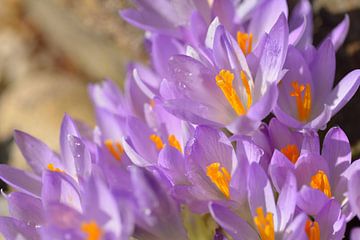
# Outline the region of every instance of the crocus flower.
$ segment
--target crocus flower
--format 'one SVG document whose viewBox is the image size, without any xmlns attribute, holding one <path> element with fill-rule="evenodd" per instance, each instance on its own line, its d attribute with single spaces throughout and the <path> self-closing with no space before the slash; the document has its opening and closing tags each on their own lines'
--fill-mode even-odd
<svg viewBox="0 0 360 240">
<path fill-rule="evenodd" d="M 235 239 L 260 239 L 264 240 L 279 239 L 307 239 L 305 230 L 306 214 L 300 214 L 295 217 L 295 209 L 297 188 L 296 185 L 296 178 L 289 172 L 286 184 L 279 194 L 279 198 L 275 201 L 271 184 L 262 168 L 256 163 L 252 163 L 250 167 L 248 178 L 249 204 L 252 217 L 248 222 L 236 214 L 236 209 L 231 210 L 220 205 L 213 203 L 209 205 L 211 214 L 218 223 Z"/>
<path fill-rule="evenodd" d="M 318 49 L 310 48 L 302 52 L 290 46 L 284 66 L 288 71 L 279 84 L 279 98 L 276 106 L 274 112 L 277 118 L 284 124 L 293 128 L 304 129 L 316 129 L 323 128 L 333 115 L 337 113 L 351 98 L 356 92 L 360 83 L 360 70 L 354 70 L 345 76 L 333 90 L 335 67 L 335 53 L 333 45 L 330 40 L 326 40 Z"/>
<path fill-rule="evenodd" d="M 291 171 L 296 175 L 299 189 L 300 187 L 307 186 L 303 193 L 311 192 L 315 191 L 318 196 L 319 208 L 321 206 L 320 202 L 325 202 L 329 198 L 335 198 L 339 204 L 343 204 L 346 205 L 346 185 L 348 180 L 347 173 L 351 165 L 351 148 L 345 133 L 339 128 L 331 128 L 325 137 L 322 150 L 321 155 L 317 151 L 307 151 L 299 156 L 297 160 L 293 163 L 288 157 L 279 151 L 275 150 L 269 166 L 269 173 L 276 189 L 281 189 L 285 181 L 285 172 Z"/>
<path fill-rule="evenodd" d="M 272 110 L 277 98 L 277 83 L 280 79 L 282 74 L 282 66 L 287 50 L 288 31 L 285 16 L 281 15 L 269 34 L 265 34 L 264 40 L 255 51 L 258 59 L 251 64 L 247 62 L 243 53 L 235 39 L 226 31 L 222 25 L 218 25 L 213 33 L 209 33 L 212 55 L 211 53 L 212 64 L 207 60 L 196 59 L 185 55 L 174 56 L 169 63 L 173 73 L 173 77 L 167 80 L 163 80 L 161 92 L 172 92 L 173 96 L 164 101 L 165 108 L 177 116 L 197 124 L 208 124 L 219 127 L 227 127 L 234 132 L 248 132 L 257 127 L 262 119 Z"/>
</svg>

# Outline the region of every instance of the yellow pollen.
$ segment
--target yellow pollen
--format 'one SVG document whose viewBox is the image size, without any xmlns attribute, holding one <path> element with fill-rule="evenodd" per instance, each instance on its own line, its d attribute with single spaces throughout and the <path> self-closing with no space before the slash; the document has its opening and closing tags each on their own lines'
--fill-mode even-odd
<svg viewBox="0 0 360 240">
<path fill-rule="evenodd" d="M 151 134 L 153 135 L 149 135 L 151 136 L 149 137 L 151 141 L 153 141 L 157 149 L 157 150 L 161 150 L 164 146 L 164 145 L 161 139 L 158 135 L 154 134 Z"/>
<path fill-rule="evenodd" d="M 180 152 L 182 153 L 182 151 L 181 146 L 179 142 L 175 136 L 175 135 L 172 134 L 168 136 L 168 139 L 169 145 L 175 148 Z"/>
<path fill-rule="evenodd" d="M 111 140 L 106 140 L 104 143 L 106 147 L 112 155 L 113 155 L 116 160 L 120 161 L 123 154 L 124 154 L 124 150 L 122 146 L 119 142 L 115 142 Z"/>
<path fill-rule="evenodd" d="M 293 88 L 293 92 L 290 93 L 290 96 L 295 97 L 296 101 L 298 115 L 298 119 L 303 122 L 305 122 L 309 119 L 310 115 L 312 102 L 311 89 L 310 84 L 305 84 L 307 85 L 299 84 L 297 81 L 293 81 L 291 84 Z M 304 94 L 301 93 L 304 92 Z"/>
<path fill-rule="evenodd" d="M 316 189 L 322 191 L 327 197 L 331 198 L 332 195 L 331 190 L 330 184 L 327 175 L 321 170 L 319 170 L 311 179 L 310 186 L 314 189 Z"/>
<path fill-rule="evenodd" d="M 55 172 L 63 173 L 64 171 L 59 168 L 57 168 L 53 165 L 55 164 L 49 163 L 47 166 L 48 170 Z"/>
<path fill-rule="evenodd" d="M 258 207 L 256 210 L 257 216 L 254 217 L 254 222 L 258 230 L 261 240 L 275 240 L 274 225 L 273 218 L 273 214 L 271 213 L 267 213 L 265 217 L 265 215 L 263 210 L 262 207 Z"/>
<path fill-rule="evenodd" d="M 91 222 L 86 222 L 82 223 L 81 227 L 81 231 L 85 233 L 87 235 L 86 240 L 100 240 L 102 235 L 103 234 L 101 229 L 97 224 L 95 221 L 89 221 Z"/>
<path fill-rule="evenodd" d="M 305 227 L 305 230 L 309 240 L 320 240 L 320 230 L 318 222 L 314 221 L 314 222 L 310 220 L 307 220 Z"/>
<path fill-rule="evenodd" d="M 248 55 L 252 50 L 252 44 L 253 36 L 250 32 L 250 34 L 244 33 L 239 31 L 238 33 L 237 31 L 237 41 L 239 46 L 244 54 L 244 55 Z"/>
<path fill-rule="evenodd" d="M 207 170 L 206 174 L 210 179 L 225 196 L 225 197 L 229 199 L 230 197 L 230 191 L 229 186 L 231 178 L 230 174 L 229 173 L 225 167 L 221 167 L 221 170 L 220 168 L 220 164 L 218 161 L 207 166 Z"/>
<path fill-rule="evenodd" d="M 297 145 L 293 144 L 289 144 L 287 145 L 281 149 L 281 151 L 294 165 L 298 159 L 300 154 L 298 149 Z"/>
<path fill-rule="evenodd" d="M 237 93 L 233 87 L 234 74 L 227 70 L 222 69 L 216 77 L 215 79 L 217 85 L 222 91 L 227 100 L 236 113 L 240 116 L 245 114 L 246 110 L 240 99 L 237 94 Z M 248 87 L 248 82 L 247 85 Z M 249 90 L 250 92 L 250 87 Z"/>
</svg>

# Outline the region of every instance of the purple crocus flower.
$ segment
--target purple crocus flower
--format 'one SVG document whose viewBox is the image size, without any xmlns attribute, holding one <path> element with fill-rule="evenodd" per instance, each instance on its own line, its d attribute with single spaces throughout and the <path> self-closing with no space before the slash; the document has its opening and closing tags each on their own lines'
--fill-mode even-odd
<svg viewBox="0 0 360 240">
<path fill-rule="evenodd" d="M 318 134 L 314 131 L 310 130 L 306 131 L 298 131 L 290 128 L 283 124 L 275 118 L 271 118 L 269 125 L 264 124 L 255 132 L 251 136 L 254 142 L 264 150 L 264 156 L 262 161 L 263 163 L 264 169 L 267 169 L 274 151 L 280 152 L 286 156 L 291 162 L 296 163 L 296 162 L 300 156 L 306 153 L 315 153 L 320 154 L 320 144 Z"/>
<path fill-rule="evenodd" d="M 82 190 L 76 190 L 74 185 L 68 186 L 63 180 L 59 182 L 62 177 L 61 173 L 53 172 L 48 172 L 44 179 L 44 186 L 42 198 L 44 209 L 44 213 L 46 221 L 40 229 L 41 235 L 43 239 L 62 239 L 67 236 L 71 238 L 82 239 L 128 239 L 132 233 L 134 220 L 131 202 L 125 198 L 115 198 L 116 195 L 112 193 L 99 176 L 92 175 L 84 185 Z M 82 209 L 72 207 L 68 204 L 77 200 L 77 195 Z M 71 191 L 77 191 L 71 195 Z"/>
<path fill-rule="evenodd" d="M 229 140 L 224 133 L 219 130 L 205 126 L 198 126 L 195 130 L 193 139 L 188 142 L 185 151 L 186 151 L 184 169 L 187 180 L 180 184 L 175 184 L 174 189 L 174 194 L 177 199 L 189 205 L 192 211 L 201 213 L 208 212 L 207 205 L 210 201 L 227 206 L 235 206 L 246 209 L 247 201 L 247 189 L 246 187 L 247 181 L 243 178 L 247 176 L 249 166 L 251 162 L 259 162 L 263 152 L 257 146 L 247 139 L 237 140 L 237 151 L 235 152 Z"/>
<path fill-rule="evenodd" d="M 284 124 L 293 128 L 304 129 L 316 129 L 323 128 L 333 115 L 337 113 L 351 98 L 356 92 L 360 83 L 360 70 L 354 70 L 345 76 L 333 90 L 335 67 L 335 53 L 333 43 L 328 39 L 317 49 L 310 47 L 302 52 L 295 48 L 290 46 L 284 66 L 288 70 L 284 77 L 279 84 L 279 98 L 276 106 L 274 112 L 277 118 Z"/>
<path fill-rule="evenodd" d="M 289 158 L 279 151 L 275 150 L 269 166 L 269 174 L 275 187 L 277 190 L 281 189 L 285 182 L 286 172 L 293 172 L 297 178 L 298 187 L 301 188 L 300 195 L 310 192 L 314 197 L 316 193 L 319 208 L 323 205 L 321 202 L 326 203 L 328 198 L 335 198 L 339 204 L 345 204 L 346 196 L 346 186 L 348 179 L 348 172 L 350 168 L 351 158 L 351 148 L 345 133 L 339 128 L 331 128 L 325 137 L 321 154 L 321 156 L 318 151 L 319 147 L 314 147 L 315 151 L 308 150 L 304 153 L 302 153 L 294 163 Z M 315 205 L 311 205 L 313 208 Z"/>
<path fill-rule="evenodd" d="M 25 171 L 13 168 L 7 165 L 0 165 L 0 177 L 6 182 L 12 186 L 17 190 L 31 195 L 37 197 L 41 196 L 41 188 L 42 186 L 41 179 L 43 172 L 48 170 L 56 172 L 63 172 L 70 177 L 76 182 L 84 181 L 88 177 L 91 167 L 92 155 L 90 151 L 94 146 L 87 141 L 79 139 L 80 133 L 76 124 L 69 116 L 65 115 L 62 123 L 60 136 L 61 156 L 55 153 L 39 140 L 21 131 L 15 131 L 15 140 L 26 160 L 34 172 L 25 172 Z"/>
<path fill-rule="evenodd" d="M 276 85 L 282 75 L 282 65 L 286 55 L 288 40 L 288 30 L 285 16 L 281 15 L 269 34 L 265 34 L 261 43 L 254 51 L 253 60 L 247 60 L 235 39 L 226 31 L 222 25 L 218 25 L 213 33 L 209 32 L 209 38 L 211 54 L 207 56 L 192 57 L 181 55 L 172 57 L 169 62 L 173 77 L 167 80 L 163 80 L 160 93 L 172 92 L 172 96 L 164 100 L 164 105 L 166 109 L 175 115 L 196 124 L 206 124 L 221 127 L 227 126 L 232 132 L 249 132 L 255 129 L 263 118 L 272 110 L 277 98 L 277 89 Z"/>
<path fill-rule="evenodd" d="M 296 195 L 297 191 L 296 182 L 296 178 L 290 172 L 287 176 L 287 181 L 283 189 L 282 189 L 276 203 L 273 193 L 272 187 L 263 169 L 256 163 L 252 163 L 249 169 L 248 182 L 248 189 L 249 193 L 248 197 L 250 210 L 251 214 L 249 219 L 245 220 L 235 213 L 237 209 L 231 210 L 215 203 L 209 205 L 211 214 L 218 223 L 235 239 L 260 239 L 275 239 L 307 239 L 305 231 L 306 214 L 300 214 L 295 217 Z"/>
</svg>

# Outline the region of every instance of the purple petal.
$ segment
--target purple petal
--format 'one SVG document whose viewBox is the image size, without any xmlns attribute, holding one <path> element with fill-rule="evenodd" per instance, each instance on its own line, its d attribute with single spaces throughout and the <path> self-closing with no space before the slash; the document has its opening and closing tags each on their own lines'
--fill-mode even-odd
<svg viewBox="0 0 360 240">
<path fill-rule="evenodd" d="M 154 164 L 157 160 L 158 154 L 155 144 L 150 140 L 150 136 L 154 133 L 146 124 L 139 119 L 133 117 L 129 117 L 126 121 L 126 127 L 128 135 L 131 141 L 131 143 L 135 151 L 149 162 Z"/>
<path fill-rule="evenodd" d="M 190 160 L 199 165 L 206 171 L 206 167 L 211 164 L 215 162 L 219 162 L 221 166 L 226 168 L 230 174 L 232 169 L 233 164 L 232 159 L 233 150 L 232 146 L 230 142 L 227 138 L 224 133 L 219 130 L 205 126 L 198 126 L 195 131 L 194 138 L 194 142 L 192 143 L 191 150 L 189 157 Z"/>
<path fill-rule="evenodd" d="M 70 136 L 69 139 L 69 145 L 72 152 L 75 163 L 77 177 L 81 177 L 85 179 L 89 177 L 91 173 L 91 166 L 92 162 L 90 153 L 88 149 L 86 147 L 84 143 L 81 139 L 74 136 Z"/>
<path fill-rule="evenodd" d="M 295 169 L 298 182 L 298 186 L 307 185 L 311 182 L 311 178 L 320 170 L 322 170 L 328 177 L 329 175 L 329 169 L 327 161 L 321 156 L 317 154 L 312 154 L 308 153 L 310 154 L 305 154 L 300 156 L 295 165 Z"/>
<path fill-rule="evenodd" d="M 231 31 L 234 24 L 233 22 L 235 14 L 235 11 L 233 2 L 229 0 L 215 0 L 213 3 L 212 7 L 215 17 L 216 15 L 219 19 L 221 24 L 225 26 L 229 31 Z"/>
<path fill-rule="evenodd" d="M 175 148 L 168 145 L 166 145 L 162 151 L 159 154 L 158 164 L 165 173 L 165 174 L 170 180 L 173 184 L 178 184 L 186 182 L 185 171 L 185 160 L 181 153 L 176 149 Z"/>
<path fill-rule="evenodd" d="M 269 212 L 273 214 L 274 220 L 274 226 L 278 226 L 279 223 L 278 214 L 272 189 L 272 187 L 268 179 L 266 174 L 259 164 L 253 162 L 250 166 L 248 177 L 248 188 L 249 200 L 248 200 L 252 216 L 256 216 L 256 209 L 260 207 L 262 208 L 264 212 Z"/>
<path fill-rule="evenodd" d="M 297 193 L 297 188 L 296 179 L 293 173 L 289 172 L 287 175 L 285 183 L 282 188 L 279 197 L 277 201 L 277 206 L 279 210 L 280 226 L 279 224 L 278 228 L 280 231 L 284 230 L 294 216 L 295 212 Z"/>
<path fill-rule="evenodd" d="M 156 70 L 159 74 L 160 76 L 167 77 L 169 73 L 168 64 L 168 62 L 171 56 L 184 53 L 184 48 L 178 41 L 173 38 L 166 36 L 158 34 L 154 34 L 152 37 L 152 63 L 153 63 Z"/>
<path fill-rule="evenodd" d="M 96 115 L 96 122 L 98 127 L 100 128 L 102 139 L 104 141 L 108 139 L 117 140 L 121 139 L 125 134 L 125 126 L 124 128 L 125 123 L 125 119 L 122 117 L 104 108 L 97 108 L 95 109 Z"/>
<path fill-rule="evenodd" d="M 356 240 L 360 239 L 360 228 L 358 227 L 354 228 L 351 230 L 350 240 Z"/>
<path fill-rule="evenodd" d="M 241 138 L 236 140 L 236 148 L 237 166 L 235 166 L 235 170 L 232 176 L 230 184 L 232 190 L 231 195 L 236 194 L 237 196 L 233 198 L 240 203 L 247 202 L 248 193 L 247 186 L 248 186 L 247 179 L 249 167 L 252 162 L 260 163 L 260 160 L 264 153 L 262 149 L 261 149 L 251 141 L 245 138 Z"/>
<path fill-rule="evenodd" d="M 348 182 L 348 196 L 352 211 L 360 218 L 360 190 L 359 186 L 360 182 L 360 170 L 357 170 L 350 178 L 350 179 Z"/>
<path fill-rule="evenodd" d="M 31 173 L 11 167 L 7 165 L 0 164 L 0 178 L 5 182 L 16 189 L 20 191 L 28 194 L 32 196 L 36 197 L 40 196 L 42 185 L 41 186 L 41 181 L 39 177 Z"/>
<path fill-rule="evenodd" d="M 339 240 L 343 239 L 345 231 L 346 224 L 345 220 L 345 216 L 342 213 L 340 205 L 335 199 L 331 199 L 318 214 L 315 219 L 319 224 L 321 231 L 321 239 L 330 239 Z"/>
<path fill-rule="evenodd" d="M 271 84 L 268 88 L 264 95 L 260 97 L 260 99 L 252 105 L 250 109 L 246 115 L 254 121 L 258 120 L 259 121 L 260 121 L 266 117 L 273 109 L 278 99 L 278 89 L 276 84 Z"/>
<path fill-rule="evenodd" d="M 102 178 L 95 178 L 93 175 L 89 180 L 85 187 L 84 199 L 83 203 L 87 218 L 91 219 L 95 219 L 98 223 L 102 225 L 104 230 L 114 233 L 116 237 L 118 237 L 123 234 L 121 232 L 122 228 L 122 223 L 120 218 L 117 200 L 115 199 L 113 194 L 111 193 L 109 189 L 101 179 Z M 129 218 L 128 221 L 129 226 L 132 224 L 131 220 L 134 220 Z"/>
<path fill-rule="evenodd" d="M 6 197 L 8 203 L 8 207 L 10 216 L 22 221 L 30 223 L 36 225 L 40 225 L 44 223 L 44 218 L 43 214 L 42 203 L 40 199 L 24 193 L 18 192 L 14 192 L 10 194 Z"/>
<path fill-rule="evenodd" d="M 71 207 L 81 212 L 82 206 L 81 208 L 80 194 L 77 186 L 74 180 L 69 176 L 61 172 L 57 172 L 47 171 L 43 173 L 43 185 L 41 195 L 43 202 L 44 206 L 47 206 L 52 203 L 61 203 Z"/>
<path fill-rule="evenodd" d="M 6 239 L 12 240 L 19 239 L 28 239 L 35 240 L 40 239 L 35 229 L 35 227 L 32 227 L 28 225 L 24 222 L 8 217 L 0 217 L 0 231 Z"/>
<path fill-rule="evenodd" d="M 356 92 L 359 87 L 360 83 L 360 70 L 354 70 L 345 76 L 338 84 L 335 88 L 330 94 L 327 99 L 327 102 L 329 105 L 333 115 L 337 113 L 352 97 Z"/>
<path fill-rule="evenodd" d="M 287 180 L 287 176 L 289 172 L 294 173 L 295 173 L 295 169 L 294 166 L 288 158 L 283 154 L 277 150 L 275 150 L 271 159 L 269 167 L 269 174 L 276 190 L 280 192 Z"/>
<path fill-rule="evenodd" d="M 329 198 L 324 194 L 320 191 L 307 186 L 303 186 L 300 190 L 297 197 L 296 203 L 299 208 L 307 214 L 310 215 L 317 215 L 329 200 Z"/>
<path fill-rule="evenodd" d="M 77 128 L 75 124 L 71 118 L 66 114 L 65 115 L 61 124 L 60 137 L 60 142 L 62 161 L 66 171 L 69 175 L 76 176 L 76 169 L 73 155 L 70 146 L 69 141 L 69 137 L 72 135 L 77 137 L 79 136 Z"/>
<path fill-rule="evenodd" d="M 275 24 L 268 35 L 267 39 L 266 39 L 259 66 L 255 79 L 255 96 L 261 96 L 267 88 L 268 86 L 278 82 L 280 79 L 280 74 L 284 64 L 288 46 L 288 36 L 289 32 L 286 18 L 284 14 L 281 14 L 277 20 Z M 276 2 L 274 1 L 266 1 L 269 2 Z"/>
<path fill-rule="evenodd" d="M 14 135 L 15 141 L 27 162 L 31 167 L 36 174 L 41 175 L 42 171 L 47 168 L 48 164 L 53 164 L 60 167 L 62 166 L 59 159 L 57 154 L 50 150 L 48 146 L 39 140 L 26 133 L 16 130 L 15 129 Z"/>
<path fill-rule="evenodd" d="M 349 141 L 345 133 L 338 127 L 333 127 L 335 128 L 330 129 L 326 135 L 324 140 L 322 152 L 322 156 L 327 160 L 329 167 L 330 175 L 329 177 L 330 181 L 330 185 L 334 187 L 340 182 L 340 178 L 343 173 L 350 166 L 351 162 L 351 149 Z"/>
<path fill-rule="evenodd" d="M 137 204 L 137 212 L 144 222 L 151 227 L 152 231 L 161 239 L 172 239 L 175 235 L 175 239 L 180 239 L 185 236 L 185 231 L 181 222 L 180 217 L 179 210 L 175 202 L 170 197 L 158 180 L 151 174 L 145 170 L 135 167 L 131 168 L 131 176 L 133 183 L 134 194 Z"/>
<path fill-rule="evenodd" d="M 350 21 L 349 16 L 346 14 L 342 22 L 335 27 L 329 35 L 328 37 L 330 38 L 334 46 L 336 51 L 339 49 L 344 42 L 348 33 L 349 29 Z"/>
<path fill-rule="evenodd" d="M 218 204 L 210 203 L 209 206 L 210 212 L 212 216 L 218 224 L 228 232 L 234 240 L 239 240 L 258 239 L 258 237 L 257 232 L 253 230 L 248 223 L 227 208 L 222 206 Z"/>
<path fill-rule="evenodd" d="M 310 130 L 304 133 L 303 142 L 301 147 L 301 151 L 300 155 L 307 154 L 307 153 L 314 154 L 320 154 L 320 140 L 318 135 L 316 131 Z"/>
<path fill-rule="evenodd" d="M 90 97 L 96 109 L 97 108 L 104 108 L 111 112 L 116 113 L 122 113 L 128 111 L 127 103 L 126 102 L 123 95 L 120 91 L 118 87 L 114 82 L 110 80 L 106 80 L 100 84 L 90 84 L 88 89 Z"/>
<path fill-rule="evenodd" d="M 248 32 L 252 33 L 256 42 L 257 42 L 264 33 L 269 33 L 271 29 L 276 23 L 279 17 L 283 14 L 286 19 L 288 15 L 288 8 L 286 0 L 275 1 L 277 0 L 269 0 L 264 2 L 253 12 L 252 16 L 252 20 L 251 20 L 248 28 Z"/>
<path fill-rule="evenodd" d="M 329 39 L 323 42 L 317 51 L 316 55 L 313 62 L 309 66 L 311 70 L 313 80 L 313 84 L 312 93 L 314 103 L 318 102 L 322 104 L 327 97 L 330 92 L 333 86 L 335 73 L 335 51 L 332 43 Z M 317 108 L 316 104 L 313 108 Z M 326 68 L 323 66 L 327 66 Z"/>
<path fill-rule="evenodd" d="M 285 230 L 285 233 L 283 239 L 290 240 L 308 240 L 308 238 L 306 233 L 304 230 L 306 222 L 308 218 L 308 216 L 304 213 L 300 213 L 300 214 L 295 217 L 295 218 L 289 225 Z"/>
<path fill-rule="evenodd" d="M 289 23 L 290 30 L 292 31 L 300 26 L 305 25 L 305 28 L 302 34 L 301 38 L 298 42 L 296 46 L 301 49 L 305 49 L 308 45 L 312 44 L 313 26 L 313 21 L 312 8 L 310 2 L 307 0 L 302 0 L 298 2 L 298 3 L 294 8 L 291 14 L 291 17 Z"/>
</svg>

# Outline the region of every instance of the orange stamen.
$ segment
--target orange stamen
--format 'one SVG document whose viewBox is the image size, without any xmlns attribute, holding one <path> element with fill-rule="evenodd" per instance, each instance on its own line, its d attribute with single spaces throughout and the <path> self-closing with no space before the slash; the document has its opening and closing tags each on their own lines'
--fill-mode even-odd
<svg viewBox="0 0 360 240">
<path fill-rule="evenodd" d="M 217 86 L 221 89 L 224 95 L 236 113 L 240 116 L 245 114 L 246 110 L 243 105 L 238 96 L 237 93 L 233 87 L 234 73 L 233 75 L 230 71 L 222 69 L 216 77 L 216 82 Z"/>
<path fill-rule="evenodd" d="M 55 172 L 63 173 L 64 171 L 59 168 L 57 168 L 53 165 L 55 164 L 49 163 L 47 166 L 48 170 Z"/>
<path fill-rule="evenodd" d="M 251 107 L 252 103 L 252 96 L 250 86 L 246 75 L 244 71 L 241 71 L 240 74 L 243 85 L 245 88 L 247 96 L 247 109 L 249 109 Z"/>
<path fill-rule="evenodd" d="M 238 33 L 237 31 L 237 41 L 239 46 L 244 54 L 244 55 L 248 55 L 252 50 L 252 44 L 253 36 L 250 32 L 250 34 L 244 33 L 239 31 Z"/>
<path fill-rule="evenodd" d="M 298 115 L 298 119 L 303 122 L 305 122 L 309 119 L 310 115 L 312 102 L 311 89 L 310 84 L 305 84 L 307 85 L 300 84 L 296 81 L 295 81 L 291 83 L 294 90 L 289 95 L 296 98 L 296 102 Z M 301 93 L 304 92 L 304 94 Z"/>
<path fill-rule="evenodd" d="M 100 240 L 102 235 L 103 235 L 101 228 L 99 227 L 95 221 L 91 221 L 89 222 L 85 222 L 81 224 L 81 231 L 87 235 L 86 238 L 86 240 Z"/>
<path fill-rule="evenodd" d="M 271 213 L 267 213 L 265 217 L 265 215 L 263 210 L 262 207 L 260 207 L 256 209 L 257 216 L 254 217 L 254 222 L 258 230 L 261 240 L 275 240 L 274 225 L 273 218 L 273 214 Z"/>
<path fill-rule="evenodd" d="M 308 219 L 305 226 L 305 230 L 309 240 L 320 240 L 320 230 L 318 222 L 314 221 L 312 221 Z"/>
<path fill-rule="evenodd" d="M 281 149 L 281 151 L 294 165 L 298 159 L 300 155 L 297 145 L 293 144 L 289 144 L 287 145 Z"/>
<path fill-rule="evenodd" d="M 119 142 L 115 142 L 111 140 L 106 140 L 104 144 L 112 155 L 113 155 L 116 160 L 121 160 L 122 155 L 124 154 L 124 150 L 122 146 Z"/>
<path fill-rule="evenodd" d="M 175 136 L 175 135 L 172 134 L 168 136 L 168 139 L 169 145 L 175 148 L 180 152 L 182 153 L 182 151 L 181 146 L 179 142 Z"/>
<path fill-rule="evenodd" d="M 310 186 L 315 189 L 322 191 L 327 197 L 331 198 L 332 194 L 331 192 L 331 188 L 327 175 L 321 170 L 319 170 L 311 179 Z"/>
<path fill-rule="evenodd" d="M 157 150 L 161 150 L 164 146 L 164 145 L 161 139 L 158 135 L 154 134 L 151 134 L 153 135 L 149 135 L 151 136 L 149 137 L 151 141 L 153 141 L 157 149 Z"/>
<path fill-rule="evenodd" d="M 231 177 L 229 173 L 225 167 L 221 167 L 221 170 L 219 161 L 214 163 L 210 164 L 207 168 L 206 174 L 210 179 L 225 196 L 226 198 L 230 198 L 230 190 L 229 188 Z"/>
</svg>

